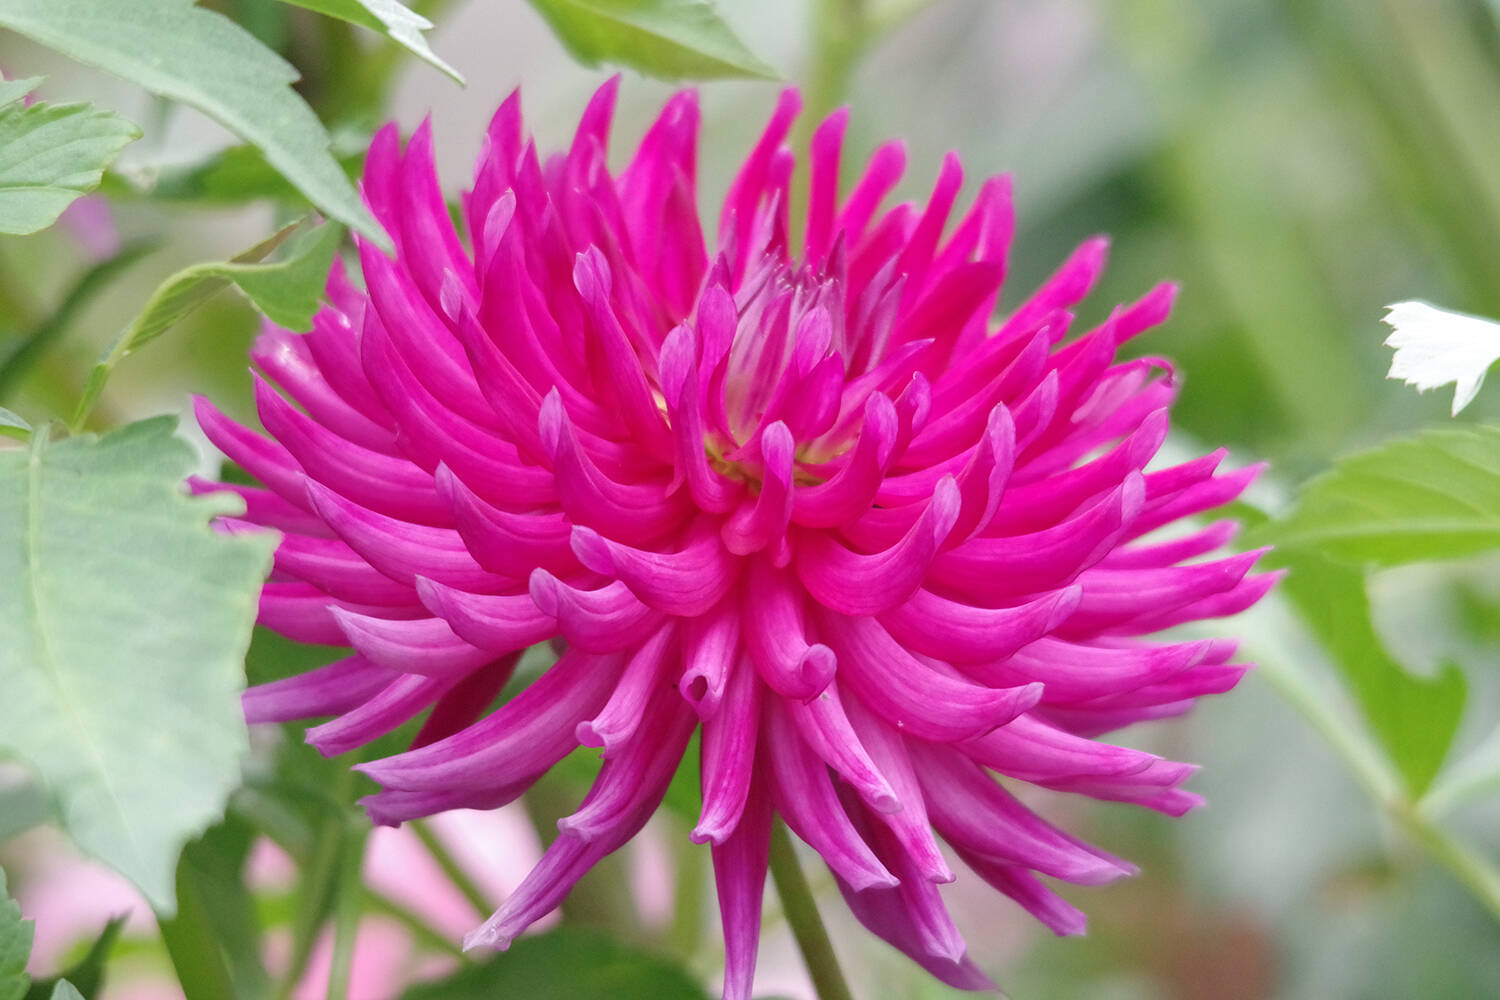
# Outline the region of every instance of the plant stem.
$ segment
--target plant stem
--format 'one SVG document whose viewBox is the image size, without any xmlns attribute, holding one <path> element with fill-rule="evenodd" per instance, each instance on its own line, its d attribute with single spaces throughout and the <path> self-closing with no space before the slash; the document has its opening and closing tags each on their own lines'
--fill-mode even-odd
<svg viewBox="0 0 1500 1000">
<path fill-rule="evenodd" d="M 784 823 L 778 819 L 773 825 L 770 842 L 769 865 L 784 911 L 812 980 L 818 1000 L 852 1000 L 852 995 L 842 973 Z"/>
<path fill-rule="evenodd" d="M 1320 695 L 1300 672 L 1275 665 L 1275 660 L 1264 663 L 1260 672 L 1296 710 L 1324 737 L 1330 747 L 1342 758 L 1377 805 L 1500 921 L 1500 871 L 1486 858 L 1439 826 L 1434 817 L 1412 802 L 1395 770 L 1358 730 L 1355 723 L 1334 708 L 1334 700 Z"/>
<path fill-rule="evenodd" d="M 353 968 L 354 952 L 363 902 L 363 886 L 362 871 L 369 828 L 352 822 L 344 829 L 334 917 L 334 939 L 326 994 L 327 1000 L 347 1000 Z"/>
<path fill-rule="evenodd" d="M 461 866 L 426 822 L 418 821 L 411 824 L 412 829 L 439 867 L 481 917 L 488 916 L 494 907 L 477 884 Z"/>
</svg>

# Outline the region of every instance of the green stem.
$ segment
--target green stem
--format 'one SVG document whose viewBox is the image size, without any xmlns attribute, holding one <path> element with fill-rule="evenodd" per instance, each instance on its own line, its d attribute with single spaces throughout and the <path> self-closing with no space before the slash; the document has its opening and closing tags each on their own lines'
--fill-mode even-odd
<svg viewBox="0 0 1500 1000">
<path fill-rule="evenodd" d="M 367 911 L 391 918 L 410 931 L 418 943 L 429 949 L 454 957 L 464 958 L 460 944 L 430 925 L 414 912 L 387 896 L 366 886 L 362 887 L 361 898 L 362 906 Z"/>
<path fill-rule="evenodd" d="M 338 894 L 334 916 L 334 940 L 326 996 L 328 1000 L 347 1000 L 352 973 L 354 952 L 363 902 L 363 883 L 362 872 L 368 833 L 368 827 L 351 823 L 342 834 L 342 856 L 338 874 Z"/>
<path fill-rule="evenodd" d="M 1460 882 L 1490 913 L 1496 920 L 1500 922 L 1500 870 L 1470 846 L 1456 839 L 1422 810 L 1405 802 L 1388 804 L 1389 810 L 1398 823 Z"/>
<path fill-rule="evenodd" d="M 777 819 L 771 832 L 769 865 L 784 911 L 812 980 L 818 1000 L 852 1000 L 852 995 L 842 973 L 784 823 Z"/>
<path fill-rule="evenodd" d="M 494 908 L 483 891 L 456 860 L 426 822 L 418 821 L 411 824 L 411 828 L 450 881 L 481 916 L 488 916 Z"/>
<path fill-rule="evenodd" d="M 1377 805 L 1500 921 L 1500 871 L 1487 859 L 1440 827 L 1428 812 L 1412 803 L 1399 776 L 1354 723 L 1334 707 L 1336 699 L 1322 696 L 1301 674 L 1276 666 L 1274 660 L 1263 664 L 1261 674 L 1323 737 L 1336 754 L 1342 758 Z"/>
</svg>

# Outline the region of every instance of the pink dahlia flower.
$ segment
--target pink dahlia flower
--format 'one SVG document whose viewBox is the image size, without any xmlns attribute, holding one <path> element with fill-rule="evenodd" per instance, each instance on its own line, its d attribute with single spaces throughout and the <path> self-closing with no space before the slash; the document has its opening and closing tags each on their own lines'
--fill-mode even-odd
<svg viewBox="0 0 1500 1000">
<path fill-rule="evenodd" d="M 259 621 L 298 641 L 353 647 L 348 659 L 246 693 L 252 722 L 334 716 L 308 733 L 324 753 L 344 753 L 431 709 L 411 750 L 361 767 L 384 788 L 365 803 L 378 824 L 511 801 L 578 745 L 602 749 L 599 778 L 533 872 L 466 944 L 502 948 L 559 902 L 588 868 L 633 837 L 657 807 L 695 731 L 701 731 L 702 814 L 691 838 L 711 846 L 727 948 L 726 997 L 750 995 L 771 824 L 777 815 L 826 862 L 859 920 L 950 985 L 986 987 L 937 891 L 954 878 L 938 838 L 977 874 L 1058 933 L 1080 932 L 1084 918 L 1037 877 L 1097 885 L 1133 871 L 1128 864 L 1055 828 L 1016 797 L 1023 784 L 1183 813 L 1199 800 L 1179 787 L 1192 768 L 1092 739 L 1129 723 L 1176 714 L 1240 679 L 1230 641 L 1145 642 L 1148 633 L 1245 609 L 1271 586 L 1271 575 L 1248 576 L 1258 552 L 1192 563 L 1230 539 L 1227 522 L 1158 539 L 1153 532 L 1237 497 L 1256 471 L 1216 472 L 1224 454 L 1145 472 L 1167 433 L 1172 369 L 1157 358 L 1115 362 L 1117 348 L 1167 316 L 1174 290 L 1165 285 L 1075 337 L 1070 311 L 1100 275 L 1106 243 L 1090 240 L 1043 287 L 994 324 L 1013 226 L 1009 182 L 990 179 L 955 225 L 948 225 L 963 174 L 949 156 L 926 206 L 881 206 L 903 170 L 902 146 L 881 146 L 853 190 L 839 194 L 843 110 L 813 136 L 801 253 L 789 217 L 794 157 L 784 143 L 799 103 L 788 91 L 727 194 L 716 243 L 706 245 L 695 192 L 696 96 L 674 96 L 617 178 L 604 154 L 617 82 L 594 96 L 568 152 L 539 159 L 511 96 L 494 116 L 462 214 L 468 242 L 456 233 L 436 180 L 427 125 L 404 148 L 391 126 L 373 140 L 363 194 L 396 243 L 394 260 L 362 243 L 363 292 L 337 272 L 309 336 L 269 330 L 253 351 L 262 437 L 199 402 L 203 430 L 266 488 L 231 487 L 248 502 L 243 522 L 284 532 Z M 551 641 L 558 661 L 487 716 L 525 648 Z"/>
</svg>

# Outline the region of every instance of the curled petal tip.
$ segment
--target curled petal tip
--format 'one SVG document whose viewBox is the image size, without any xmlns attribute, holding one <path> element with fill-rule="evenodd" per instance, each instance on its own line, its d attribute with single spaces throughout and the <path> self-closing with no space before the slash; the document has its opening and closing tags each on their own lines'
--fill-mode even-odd
<svg viewBox="0 0 1500 1000">
<path fill-rule="evenodd" d="M 576 525 L 572 528 L 570 543 L 572 550 L 585 567 L 595 572 L 608 576 L 614 576 L 616 568 L 610 545 L 598 532 L 585 526 Z"/>
</svg>

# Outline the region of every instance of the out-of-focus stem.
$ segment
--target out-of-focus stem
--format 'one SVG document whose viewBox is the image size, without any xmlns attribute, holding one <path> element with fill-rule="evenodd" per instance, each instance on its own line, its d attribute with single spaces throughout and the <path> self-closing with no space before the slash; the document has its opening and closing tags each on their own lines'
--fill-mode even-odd
<svg viewBox="0 0 1500 1000">
<path fill-rule="evenodd" d="M 1331 700 L 1320 695 L 1298 672 L 1277 667 L 1273 661 L 1264 664 L 1260 674 L 1272 683 L 1282 695 L 1320 733 L 1331 748 L 1343 759 L 1376 804 L 1435 860 L 1441 864 L 1500 922 L 1500 869 L 1439 825 L 1435 818 L 1413 803 L 1396 771 L 1355 727 L 1353 721 L 1333 707 Z"/>
<path fill-rule="evenodd" d="M 429 825 L 422 821 L 416 821 L 411 827 L 430 855 L 443 871 L 450 881 L 481 916 L 488 916 L 494 907 L 477 884 L 456 860 Z"/>
<path fill-rule="evenodd" d="M 772 828 L 769 855 L 769 866 L 786 916 L 806 965 L 819 1000 L 852 1000 L 852 996 L 822 922 L 784 823 L 777 819 Z"/>
<path fill-rule="evenodd" d="M 338 875 L 338 893 L 334 915 L 334 938 L 326 996 L 328 1000 L 347 1000 L 352 975 L 354 952 L 363 903 L 363 864 L 368 834 L 368 827 L 351 823 L 345 828 Z"/>
</svg>

